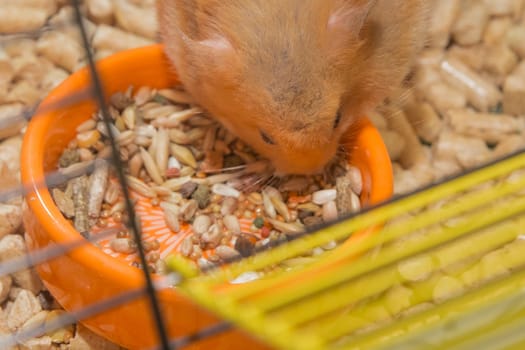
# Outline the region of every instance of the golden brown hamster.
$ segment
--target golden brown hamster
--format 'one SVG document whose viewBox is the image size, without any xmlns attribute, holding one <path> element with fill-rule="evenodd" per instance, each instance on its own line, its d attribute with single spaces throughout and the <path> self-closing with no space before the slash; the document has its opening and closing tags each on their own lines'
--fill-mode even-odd
<svg viewBox="0 0 525 350">
<path fill-rule="evenodd" d="M 341 137 L 357 118 L 366 114 L 389 95 L 402 81 L 422 44 L 425 19 L 425 0 L 157 0 L 160 33 L 167 56 L 176 68 L 182 83 L 195 100 L 226 127 L 261 154 L 270 159 L 279 173 L 318 173 L 336 154 Z"/>
</svg>

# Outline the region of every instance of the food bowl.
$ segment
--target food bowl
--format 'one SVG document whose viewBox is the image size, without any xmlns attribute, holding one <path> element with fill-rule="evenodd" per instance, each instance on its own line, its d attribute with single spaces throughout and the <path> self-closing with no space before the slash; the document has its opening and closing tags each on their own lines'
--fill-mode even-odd
<svg viewBox="0 0 525 350">
<path fill-rule="evenodd" d="M 22 147 L 21 174 L 23 182 L 30 187 L 26 199 L 27 204 L 24 215 L 28 246 L 31 251 L 78 241 L 82 237 L 65 218 L 55 204 L 48 188 L 41 185 L 46 173 L 55 170 L 60 155 L 67 145 L 75 136 L 77 126 L 90 117 L 97 108 L 95 100 L 84 100 L 66 107 L 50 109 L 45 107 L 84 91 L 89 86 L 90 80 L 88 69 L 82 69 L 69 77 L 45 99 L 27 129 Z M 37 270 L 48 290 L 66 310 L 72 312 L 131 290 L 135 290 L 145 286 L 142 272 L 124 261 L 108 255 L 94 245 L 88 244 L 38 265 Z M 119 53 L 98 62 L 97 67 L 105 90 L 106 98 L 119 91 L 125 91 L 129 86 L 163 88 L 174 86 L 178 83 L 177 76 L 168 64 L 161 45 L 153 45 Z M 363 118 L 359 123 L 358 133 L 354 131 L 349 161 L 361 170 L 364 185 L 360 200 L 363 206 L 372 205 L 391 197 L 393 184 L 391 164 L 385 147 L 378 132 L 367 119 Z M 96 333 L 126 348 L 135 349 L 149 348 L 159 343 L 147 296 L 135 300 L 86 319 L 81 322 Z M 217 318 L 197 306 L 173 288 L 160 291 L 158 297 L 170 337 L 184 336 L 218 322 Z M 193 344 L 188 349 L 256 349 L 265 347 L 249 336 L 236 329 Z M 374 231 L 366 230 L 358 234 L 352 235 L 345 245 Z"/>
</svg>

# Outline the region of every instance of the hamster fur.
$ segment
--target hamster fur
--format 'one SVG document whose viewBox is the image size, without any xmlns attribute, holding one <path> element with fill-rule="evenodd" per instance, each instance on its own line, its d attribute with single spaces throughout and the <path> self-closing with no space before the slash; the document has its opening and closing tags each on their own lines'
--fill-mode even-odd
<svg viewBox="0 0 525 350">
<path fill-rule="evenodd" d="M 231 131 L 261 154 L 271 160 L 278 173 L 310 174 L 319 172 L 335 156 L 342 136 L 358 117 L 365 115 L 385 99 L 402 81 L 409 71 L 417 53 L 422 46 L 425 18 L 426 0 L 158 0 L 157 5 L 160 34 L 168 57 L 176 69 L 183 85 L 199 104 Z"/>
</svg>

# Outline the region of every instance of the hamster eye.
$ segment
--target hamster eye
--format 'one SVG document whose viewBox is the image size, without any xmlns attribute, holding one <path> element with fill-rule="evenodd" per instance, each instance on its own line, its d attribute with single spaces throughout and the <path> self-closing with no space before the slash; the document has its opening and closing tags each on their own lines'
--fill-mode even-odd
<svg viewBox="0 0 525 350">
<path fill-rule="evenodd" d="M 260 130 L 260 134 L 263 141 L 268 144 L 273 145 L 276 143 L 265 133 L 261 131 Z"/>
<path fill-rule="evenodd" d="M 342 115 L 340 110 L 339 110 L 336 115 L 333 126 L 333 129 L 336 129 L 338 126 L 340 122 Z"/>
</svg>

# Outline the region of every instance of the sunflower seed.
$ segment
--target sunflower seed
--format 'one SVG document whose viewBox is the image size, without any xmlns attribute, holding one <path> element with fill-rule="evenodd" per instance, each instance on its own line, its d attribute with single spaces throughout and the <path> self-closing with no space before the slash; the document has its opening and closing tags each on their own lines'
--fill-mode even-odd
<svg viewBox="0 0 525 350">
<path fill-rule="evenodd" d="M 327 190 L 322 190 L 314 192 L 312 195 L 312 202 L 318 205 L 322 205 L 327 203 L 327 202 L 336 200 L 337 194 L 336 190 L 334 189 L 325 189 Z"/>
</svg>

